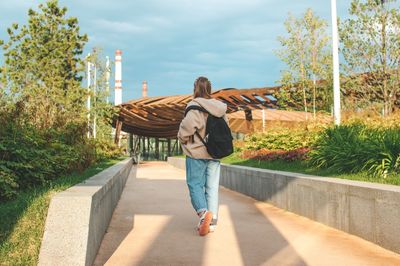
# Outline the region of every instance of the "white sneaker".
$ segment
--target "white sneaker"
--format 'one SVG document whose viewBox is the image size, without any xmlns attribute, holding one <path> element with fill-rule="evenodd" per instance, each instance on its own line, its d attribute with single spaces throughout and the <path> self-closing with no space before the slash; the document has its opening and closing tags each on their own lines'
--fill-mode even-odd
<svg viewBox="0 0 400 266">
<path fill-rule="evenodd" d="M 217 226 L 218 225 L 213 225 L 211 224 L 209 228 L 209 233 L 211 233 L 215 231 Z M 199 231 L 199 226 L 196 226 L 195 230 L 198 231 Z"/>
<path fill-rule="evenodd" d="M 212 223 L 209 227 L 209 232 L 211 233 L 215 231 L 216 230 L 216 226 L 218 225 L 214 225 Z"/>
</svg>

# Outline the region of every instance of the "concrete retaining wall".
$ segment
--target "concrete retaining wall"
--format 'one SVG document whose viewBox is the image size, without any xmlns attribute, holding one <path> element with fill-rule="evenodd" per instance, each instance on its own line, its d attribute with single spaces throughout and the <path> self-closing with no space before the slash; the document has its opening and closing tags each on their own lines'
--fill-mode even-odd
<svg viewBox="0 0 400 266">
<path fill-rule="evenodd" d="M 247 167 L 227 165 L 221 165 L 221 179 L 220 184 L 225 187 L 252 197 L 258 200 L 267 202 L 275 206 L 363 238 L 395 252 L 400 253 L 400 186 L 396 186 L 315 176 Z M 184 170 L 184 158 L 168 158 L 168 162 Z"/>
<path fill-rule="evenodd" d="M 115 207 L 118 202 L 123 189 L 132 167 L 132 159 L 129 158 L 99 173 L 87 180 L 53 196 L 49 208 L 39 258 L 39 265 L 92 265 L 105 232 L 108 226 Z"/>
</svg>

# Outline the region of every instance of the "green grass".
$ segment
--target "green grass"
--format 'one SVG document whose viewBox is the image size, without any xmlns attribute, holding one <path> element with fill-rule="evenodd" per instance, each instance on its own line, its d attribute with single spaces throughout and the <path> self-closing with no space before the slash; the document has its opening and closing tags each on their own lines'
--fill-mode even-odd
<svg viewBox="0 0 400 266">
<path fill-rule="evenodd" d="M 62 191 L 88 178 L 122 160 L 122 157 L 117 159 L 112 159 L 98 163 L 90 167 L 82 173 L 76 173 L 62 177 L 45 186 L 40 187 L 20 193 L 15 200 L 7 202 L 0 203 L 0 265 L 37 265 L 40 246 L 44 230 L 44 227 L 51 196 L 57 192 Z"/>
<path fill-rule="evenodd" d="M 307 162 L 303 161 L 297 161 L 289 162 L 280 160 L 270 161 L 262 161 L 251 159 L 246 159 L 240 158 L 239 153 L 235 153 L 230 156 L 223 159 L 222 162 L 223 163 L 234 165 L 239 165 L 258 168 L 291 172 L 301 173 L 326 177 L 333 177 L 337 178 L 370 182 L 387 184 L 400 185 L 400 175 L 395 175 L 389 176 L 385 178 L 380 178 L 372 176 L 365 172 L 354 174 L 338 174 L 331 170 L 327 169 L 318 169 L 310 166 Z"/>
</svg>

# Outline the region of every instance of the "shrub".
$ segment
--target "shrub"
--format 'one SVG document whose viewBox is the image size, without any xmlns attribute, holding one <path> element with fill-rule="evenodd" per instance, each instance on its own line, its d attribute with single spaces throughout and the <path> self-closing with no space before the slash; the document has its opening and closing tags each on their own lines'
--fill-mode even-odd
<svg viewBox="0 0 400 266">
<path fill-rule="evenodd" d="M 70 126 L 71 131 L 63 129 L 59 130 L 48 130 L 44 132 L 39 130 L 34 127 L 26 125 L 19 125 L 13 122 L 7 122 L 0 129 L 0 200 L 12 198 L 21 190 L 44 184 L 61 176 L 76 171 L 82 171 L 96 161 L 102 160 L 121 155 L 121 150 L 117 148 L 110 143 L 102 140 L 89 140 L 85 137 L 80 137 L 82 125 Z M 76 130 L 75 134 L 79 136 L 72 135 L 74 130 Z"/>
<path fill-rule="evenodd" d="M 310 153 L 310 161 L 315 167 L 332 169 L 340 173 L 355 173 L 363 171 L 367 171 L 372 175 L 385 177 L 389 174 L 398 174 L 400 171 L 400 127 L 380 128 L 369 127 L 364 124 L 357 123 L 348 125 L 336 126 L 325 130 L 317 141 L 314 148 Z"/>
<path fill-rule="evenodd" d="M 263 161 L 282 160 L 288 161 L 305 160 L 307 157 L 307 155 L 310 150 L 309 148 L 303 148 L 305 147 L 301 148 L 298 148 L 290 151 L 280 150 L 271 150 L 265 149 L 255 150 L 246 150 L 242 152 L 242 158 L 248 159 L 263 160 Z"/>
<path fill-rule="evenodd" d="M 94 142 L 96 154 L 96 158 L 97 160 L 101 160 L 111 158 L 115 158 L 120 157 L 123 152 L 123 148 L 122 147 L 118 147 L 110 140 L 99 139 Z"/>
<path fill-rule="evenodd" d="M 280 129 L 261 134 L 257 134 L 250 136 L 245 139 L 245 149 L 250 150 L 258 150 L 262 149 L 273 150 L 280 150 L 289 151 L 312 146 L 318 136 L 319 130 L 284 129 Z"/>
<path fill-rule="evenodd" d="M 10 198 L 14 197 L 19 186 L 18 185 L 16 181 L 14 180 L 12 172 L 7 168 L 2 165 L 0 165 L 0 199 L 3 198 Z"/>
</svg>

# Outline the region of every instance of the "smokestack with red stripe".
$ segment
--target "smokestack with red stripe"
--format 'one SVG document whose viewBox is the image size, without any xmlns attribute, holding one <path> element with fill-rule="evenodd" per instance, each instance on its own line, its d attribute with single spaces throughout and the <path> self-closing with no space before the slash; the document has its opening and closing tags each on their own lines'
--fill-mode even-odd
<svg viewBox="0 0 400 266">
<path fill-rule="evenodd" d="M 115 55 L 115 101 L 115 105 L 120 105 L 122 102 L 122 51 L 120 50 L 116 50 Z"/>
<path fill-rule="evenodd" d="M 145 97 L 147 97 L 147 81 L 143 81 L 142 84 L 142 95 L 143 99 Z"/>
</svg>

